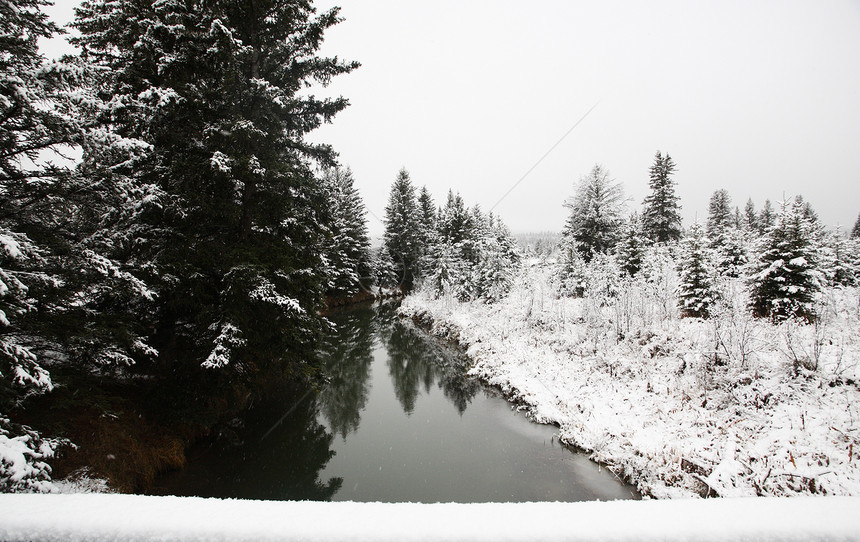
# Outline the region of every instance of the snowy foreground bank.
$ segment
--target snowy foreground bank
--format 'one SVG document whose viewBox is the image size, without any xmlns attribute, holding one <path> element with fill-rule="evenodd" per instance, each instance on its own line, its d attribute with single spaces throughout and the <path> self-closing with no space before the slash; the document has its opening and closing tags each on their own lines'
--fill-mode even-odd
<svg viewBox="0 0 860 542">
<path fill-rule="evenodd" d="M 728 540 L 787 541 L 857 540 L 860 536 L 860 498 L 747 499 L 503 504 L 418 504 L 287 502 L 231 500 L 103 494 L 54 495 L 12 494 L 0 496 L 0 541 L 45 540 L 146 540 L 207 541 L 267 540 L 338 541 L 388 540 L 402 542 L 417 540 L 574 541 Z"/>
<path fill-rule="evenodd" d="M 583 449 L 653 497 L 664 498 L 704 495 L 735 496 L 782 496 L 802 494 L 860 496 L 860 308 L 857 289 L 832 291 L 822 300 L 824 317 L 818 327 L 790 322 L 778 325 L 748 316 L 741 291 L 717 317 L 707 320 L 678 318 L 670 286 L 661 291 L 626 290 L 616 297 L 564 298 L 554 292 L 549 267 L 532 261 L 523 271 L 510 295 L 496 304 L 464 303 L 419 292 L 407 298 L 399 310 L 439 336 L 460 343 L 474 363 L 472 373 L 499 387 L 516 402 L 525 406 L 537 421 L 559 425 L 561 439 Z"/>
</svg>

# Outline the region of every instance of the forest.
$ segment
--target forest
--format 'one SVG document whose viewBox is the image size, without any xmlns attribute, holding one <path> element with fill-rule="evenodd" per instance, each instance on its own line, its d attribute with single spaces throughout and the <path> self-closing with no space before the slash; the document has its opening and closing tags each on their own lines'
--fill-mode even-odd
<svg viewBox="0 0 860 542">
<path fill-rule="evenodd" d="M 817 495 L 856 495 L 858 491 L 858 400 L 860 396 L 860 304 L 858 300 L 860 219 L 851 232 L 824 227 L 813 208 L 799 195 L 776 204 L 766 201 L 759 212 L 749 199 L 743 209 L 733 207 L 727 190 L 717 189 L 711 197 L 704 224 L 682 225 L 671 156 L 658 152 L 648 173 L 650 192 L 639 211 L 629 211 L 623 187 L 599 164 L 579 180 L 565 206 L 570 212 L 558 243 L 547 243 L 553 236 L 524 237 L 519 271 L 507 296 L 495 303 L 462 299 L 455 288 L 441 291 L 429 283 L 407 298 L 399 310 L 441 338 L 458 343 L 474 363 L 470 373 L 495 386 L 538 421 L 559 425 L 561 440 L 588 452 L 590 456 L 655 498 Z"/>
<path fill-rule="evenodd" d="M 417 190 L 405 168 L 393 175 L 381 246 L 371 247 L 365 208 L 351 171 L 328 145 L 309 142 L 308 135 L 349 107 L 348 98 L 314 96 L 336 77 L 360 68 L 358 62 L 318 54 L 326 31 L 341 21 L 337 8 L 318 14 L 310 2 L 151 2 L 84 0 L 73 24 L 79 54 L 48 61 L 39 51 L 37 40 L 63 32 L 44 13 L 45 0 L 0 1 L 0 484 L 1 491 L 53 491 L 55 478 L 81 472 L 108 479 L 112 489 L 135 492 L 161 472 L 183 466 L 187 446 L 268 395 L 300 396 L 320 390 L 327 374 L 320 355 L 326 309 L 345 304 L 407 294 L 401 312 L 462 343 L 475 363 L 472 371 L 532 407 L 535 418 L 558 423 L 569 442 L 588 450 L 654 496 L 674 496 L 673 488 L 707 494 L 857 493 L 844 477 L 856 474 L 856 428 L 835 429 L 826 453 L 777 447 L 779 464 L 732 457 L 734 472 L 719 453 L 673 460 L 636 444 L 613 452 L 608 441 L 629 442 L 628 428 L 576 425 L 575 399 L 560 391 L 547 401 L 534 397 L 527 381 L 507 378 L 500 353 L 508 349 L 527 358 L 533 375 L 553 370 L 565 387 L 587 386 L 589 374 L 611 376 L 591 389 L 605 394 L 615 381 L 642 387 L 626 401 L 655 406 L 641 398 L 672 380 L 666 394 L 704 410 L 772 411 L 800 385 L 857 395 L 859 337 L 860 217 L 850 232 L 825 227 L 802 197 L 734 208 L 725 189 L 713 192 L 705 223 L 683 227 L 670 155 L 658 152 L 648 173 L 651 192 L 638 212 L 629 212 L 623 187 L 599 164 L 580 179 L 566 205 L 570 212 L 558 242 L 533 236 L 520 244 L 497 214 L 467 204 L 454 189 L 438 204 L 426 186 Z M 652 374 L 621 361 L 623 348 L 638 348 L 635 359 L 672 359 Z M 128 455 L 122 466 L 105 451 L 119 447 Z M 809 461 L 806 471 L 792 474 L 785 465 Z M 589 360 L 571 372 L 564 368 L 572 359 Z M 566 405 L 563 416 L 546 406 L 552 402 Z M 804 410 L 823 395 L 805 395 Z M 523 344 L 494 343 L 500 336 Z"/>
</svg>

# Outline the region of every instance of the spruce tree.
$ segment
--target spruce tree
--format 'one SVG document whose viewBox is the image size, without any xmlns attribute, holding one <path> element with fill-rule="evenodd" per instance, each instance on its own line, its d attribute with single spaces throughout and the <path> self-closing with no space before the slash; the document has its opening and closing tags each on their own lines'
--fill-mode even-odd
<svg viewBox="0 0 860 542">
<path fill-rule="evenodd" d="M 675 169 L 675 165 L 668 153 L 664 156 L 658 151 L 653 164 L 650 168 L 650 179 L 649 184 L 651 192 L 643 202 L 642 224 L 646 236 L 656 242 L 665 243 L 676 241 L 681 237 L 681 222 L 679 198 L 675 193 L 675 184 L 671 177 Z"/>
<path fill-rule="evenodd" d="M 89 364 L 108 369 L 113 365 L 126 365 L 148 356 L 152 349 L 136 335 L 141 325 L 124 309 L 143 298 L 153 298 L 150 289 L 112 256 L 135 239 L 133 230 L 116 217 L 128 217 L 132 210 L 145 211 L 140 196 L 124 184 L 102 184 L 86 175 L 83 167 L 77 170 L 63 165 L 67 149 L 122 138 L 92 125 L 90 113 L 103 105 L 84 85 L 92 72 L 84 62 L 63 61 L 47 63 L 38 52 L 37 40 L 53 36 L 59 30 L 40 9 L 49 3 L 39 0 L 10 0 L 0 3 L 0 221 L 0 438 L 16 440 L 21 460 L 14 480 L 7 469 L 17 462 L 0 461 L 0 489 L 47 490 L 50 470 L 42 460 L 51 455 L 57 443 L 2 415 L 27 397 L 53 389 L 53 383 L 44 361 L 49 358 L 54 366 Z M 127 138 L 122 155 L 127 158 L 139 146 Z M 5 446 L 0 445 L 0 455 L 7 459 Z"/>
<path fill-rule="evenodd" d="M 640 271 L 642 264 L 642 259 L 645 251 L 646 241 L 642 234 L 638 214 L 634 212 L 622 229 L 621 238 L 616 246 L 618 262 L 621 268 L 627 275 L 632 277 Z"/>
<path fill-rule="evenodd" d="M 160 295 L 152 326 L 157 348 L 169 345 L 170 354 L 159 359 L 163 367 L 186 365 L 185 373 L 195 374 L 194 367 L 230 367 L 237 386 L 260 375 L 272 382 L 279 376 L 302 378 L 312 370 L 325 279 L 323 262 L 325 230 L 331 219 L 326 208 L 325 189 L 312 171 L 312 163 L 333 164 L 333 153 L 328 146 L 307 142 L 305 135 L 333 117 L 347 105 L 345 98 L 318 99 L 300 91 L 310 83 L 328 84 L 334 76 L 352 71 L 357 65 L 317 55 L 325 31 L 340 20 L 336 8 L 316 16 L 309 2 L 278 0 L 244 2 L 236 0 L 139 2 L 132 0 L 101 1 L 85 0 L 78 12 L 77 25 L 82 56 L 98 65 L 101 75 L 96 87 L 111 103 L 99 120 L 121 137 L 142 140 L 146 145 L 146 165 L 129 173 L 141 186 L 156 185 L 163 193 L 160 215 L 140 219 L 158 227 L 144 246 L 130 247 L 138 261 L 148 261 Z M 119 165 L 95 150 L 86 157 L 102 170 L 108 182 Z"/>
<path fill-rule="evenodd" d="M 410 291 L 420 275 L 420 261 L 424 248 L 422 240 L 419 210 L 414 187 L 411 182 L 409 174 L 405 169 L 401 169 L 392 186 L 385 212 L 384 246 L 395 267 L 398 278 L 398 286 L 405 291 Z"/>
<path fill-rule="evenodd" d="M 856 286 L 860 281 L 860 243 L 855 239 L 847 238 L 839 225 L 835 230 L 824 234 L 824 241 L 821 253 L 821 265 L 824 276 L 830 286 Z"/>
<path fill-rule="evenodd" d="M 421 190 L 418 197 L 418 203 L 420 218 L 421 228 L 425 246 L 430 246 L 433 242 L 435 234 L 437 218 L 435 204 L 429 191 L 425 184 Z"/>
<path fill-rule="evenodd" d="M 755 205 L 752 199 L 753 198 L 749 198 L 745 205 L 744 214 L 744 229 L 748 231 L 753 232 L 757 231 L 758 227 L 758 218 L 757 214 L 755 210 Z"/>
<path fill-rule="evenodd" d="M 714 192 L 711 197 L 709 205 L 706 234 L 714 247 L 723 244 L 725 235 L 727 229 L 733 226 L 732 222 L 734 218 L 731 209 L 730 197 L 727 190 L 721 189 Z"/>
<path fill-rule="evenodd" d="M 809 321 L 815 319 L 813 301 L 822 284 L 823 277 L 819 267 L 818 250 L 816 246 L 815 225 L 805 216 L 803 199 L 797 197 L 791 202 L 784 202 L 774 226 L 763 239 L 759 249 L 760 257 L 751 279 L 751 291 L 750 308 L 755 316 L 780 320 L 792 317 L 798 317 Z"/>
<path fill-rule="evenodd" d="M 364 203 L 355 187 L 352 171 L 348 168 L 335 167 L 324 170 L 322 176 L 327 189 L 330 212 L 332 216 L 329 239 L 326 254 L 329 265 L 329 277 L 328 296 L 344 296 L 353 295 L 371 286 L 370 242 L 367 229 Z"/>
<path fill-rule="evenodd" d="M 860 216 L 859 214 L 857 220 L 855 223 L 851 231 L 850 236 L 853 240 L 854 239 L 860 238 Z"/>
<path fill-rule="evenodd" d="M 715 286 L 715 270 L 712 264 L 712 255 L 709 248 L 709 241 L 701 225 L 695 222 L 681 242 L 678 269 L 679 276 L 678 295 L 679 308 L 682 316 L 691 317 L 707 318 L 717 298 L 717 292 Z"/>
<path fill-rule="evenodd" d="M 597 253 L 605 253 L 613 249 L 618 239 L 622 222 L 621 213 L 624 200 L 623 188 L 621 184 L 609 178 L 609 173 L 599 165 L 595 165 L 589 174 L 580 179 L 573 197 L 564 204 L 571 211 L 564 227 L 563 234 L 581 254 L 586 263 Z"/>
<path fill-rule="evenodd" d="M 775 217 L 772 205 L 769 199 L 767 199 L 758 217 L 758 232 L 763 235 L 766 234 L 775 223 Z"/>
</svg>

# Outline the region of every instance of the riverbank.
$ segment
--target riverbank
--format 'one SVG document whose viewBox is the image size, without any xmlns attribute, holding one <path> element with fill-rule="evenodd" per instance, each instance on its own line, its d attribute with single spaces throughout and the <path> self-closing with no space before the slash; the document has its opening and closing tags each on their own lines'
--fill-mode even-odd
<svg viewBox="0 0 860 542">
<path fill-rule="evenodd" d="M 540 422 L 558 424 L 562 441 L 588 451 L 594 458 L 653 497 L 785 495 L 860 495 L 860 319 L 856 290 L 830 291 L 827 319 L 820 326 L 772 323 L 747 317 L 739 309 L 710 320 L 681 319 L 664 310 L 667 300 L 650 301 L 643 296 L 608 304 L 556 296 L 548 266 L 536 261 L 525 267 L 509 297 L 496 304 L 463 303 L 418 292 L 405 299 L 399 312 L 429 328 L 435 336 L 457 341 L 474 363 L 471 373 L 498 387 Z"/>
</svg>

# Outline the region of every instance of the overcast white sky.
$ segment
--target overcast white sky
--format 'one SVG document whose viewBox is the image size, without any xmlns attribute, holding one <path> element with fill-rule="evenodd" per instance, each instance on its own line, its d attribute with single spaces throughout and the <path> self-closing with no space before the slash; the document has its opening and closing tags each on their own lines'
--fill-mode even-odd
<svg viewBox="0 0 860 542">
<path fill-rule="evenodd" d="M 323 53 L 361 62 L 363 67 L 334 81 L 325 92 L 345 95 L 353 105 L 312 138 L 331 143 L 354 174 L 369 211 L 381 219 L 390 186 L 400 168 L 406 167 L 417 187 L 426 184 L 439 202 L 451 187 L 487 211 L 597 102 L 597 108 L 495 209 L 515 232 L 560 230 L 567 215 L 562 202 L 572 193 L 575 182 L 597 162 L 605 166 L 633 199 L 629 208 L 637 208 L 648 191 L 648 169 L 657 150 L 670 153 L 678 167 L 675 177 L 686 222 L 705 217 L 711 192 L 724 187 L 741 208 L 751 196 L 759 209 L 767 197 L 775 203 L 785 195 L 804 194 L 826 223 L 852 227 L 860 212 L 860 2 L 853 0 L 804 1 L 622 2 L 447 0 L 412 2 L 400 0 L 328 0 L 316 4 L 320 10 L 340 4 L 345 21 L 329 31 Z M 69 20 L 75 0 L 57 0 L 57 20 Z M 371 215 L 371 234 L 380 234 L 383 225 Z"/>
</svg>

